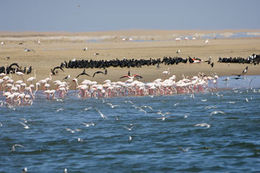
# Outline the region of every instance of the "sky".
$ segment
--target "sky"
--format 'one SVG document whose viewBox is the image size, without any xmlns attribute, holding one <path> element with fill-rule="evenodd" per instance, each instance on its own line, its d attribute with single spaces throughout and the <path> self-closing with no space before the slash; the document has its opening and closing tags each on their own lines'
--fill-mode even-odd
<svg viewBox="0 0 260 173">
<path fill-rule="evenodd" d="M 260 15 L 259 10 L 260 4 L 260 0 L 0 0 L 0 31 L 43 31 L 47 32 L 54 31 L 77 32 L 99 31 L 140 29 L 163 30 L 212 30 L 235 29 L 260 29 Z"/>
</svg>

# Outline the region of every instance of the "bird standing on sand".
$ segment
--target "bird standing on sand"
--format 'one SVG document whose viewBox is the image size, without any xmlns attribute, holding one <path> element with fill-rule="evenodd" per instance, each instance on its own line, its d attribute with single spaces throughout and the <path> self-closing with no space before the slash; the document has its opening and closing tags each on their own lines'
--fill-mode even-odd
<svg viewBox="0 0 260 173">
<path fill-rule="evenodd" d="M 24 52 L 29 52 L 33 51 L 34 53 L 34 51 L 35 50 L 26 48 L 25 47 Z"/>
<path fill-rule="evenodd" d="M 169 75 L 170 74 L 169 67 L 167 70 L 162 72 L 164 75 Z"/>
<path fill-rule="evenodd" d="M 210 56 L 207 61 L 204 62 L 208 62 L 206 63 L 211 64 L 211 61 L 212 57 Z"/>
</svg>

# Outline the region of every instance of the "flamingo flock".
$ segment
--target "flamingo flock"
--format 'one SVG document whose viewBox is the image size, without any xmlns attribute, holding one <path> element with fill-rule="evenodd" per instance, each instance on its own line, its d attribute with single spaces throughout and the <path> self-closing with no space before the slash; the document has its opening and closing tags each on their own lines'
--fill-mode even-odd
<svg viewBox="0 0 260 173">
<path fill-rule="evenodd" d="M 11 77 L 1 72 L 0 77 L 0 102 L 1 106 L 5 105 L 10 106 L 28 106 L 32 105 L 34 100 L 40 95 L 43 95 L 46 99 L 50 100 L 59 99 L 64 99 L 68 94 L 69 90 L 75 90 L 77 97 L 85 99 L 86 98 L 109 98 L 113 97 L 136 96 L 161 96 L 179 94 L 191 94 L 205 91 L 208 87 L 209 80 L 216 84 L 217 75 L 213 76 L 213 77 L 200 74 L 191 78 L 184 78 L 176 82 L 176 77 L 174 74 L 165 80 L 157 79 L 152 82 L 144 83 L 135 78 L 128 78 L 125 82 L 121 81 L 113 82 L 110 80 L 105 80 L 102 85 L 94 81 L 88 80 L 86 79 L 79 83 L 77 78 L 72 79 L 71 83 L 68 81 L 52 80 L 52 73 L 49 77 L 37 81 L 36 76 L 25 79 L 23 73 L 16 73 L 16 75 L 21 77 L 21 80 L 14 81 Z"/>
</svg>

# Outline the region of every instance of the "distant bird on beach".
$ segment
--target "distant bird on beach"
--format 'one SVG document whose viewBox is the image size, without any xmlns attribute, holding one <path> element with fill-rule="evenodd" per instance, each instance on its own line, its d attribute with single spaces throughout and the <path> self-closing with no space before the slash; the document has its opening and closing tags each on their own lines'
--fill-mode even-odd
<svg viewBox="0 0 260 173">
<path fill-rule="evenodd" d="M 92 77 L 95 77 L 96 74 L 101 74 L 99 73 L 106 75 L 107 75 L 107 70 L 106 68 L 104 72 L 102 71 L 96 71 L 93 75 Z"/>
<path fill-rule="evenodd" d="M 32 71 L 32 66 L 30 66 L 27 70 L 26 74 L 30 74 Z"/>
<path fill-rule="evenodd" d="M 128 75 L 121 76 L 120 79 L 125 78 L 130 78 L 128 79 L 134 78 L 138 78 L 136 79 L 144 78 L 142 76 L 138 75 L 137 74 L 131 75 L 130 71 L 128 71 Z"/>
<path fill-rule="evenodd" d="M 214 66 L 214 62 L 213 62 L 210 64 L 213 69 Z"/>
<path fill-rule="evenodd" d="M 204 44 L 208 44 L 209 42 L 208 38 L 207 40 L 204 41 Z"/>
<path fill-rule="evenodd" d="M 164 75 L 169 75 L 170 74 L 169 67 L 167 70 L 162 72 Z"/>
<path fill-rule="evenodd" d="M 86 46 L 84 49 L 83 47 L 83 51 L 87 51 L 88 49 Z"/>
<path fill-rule="evenodd" d="M 175 41 L 181 41 L 181 39 L 182 38 L 179 37 L 175 38 Z"/>
<path fill-rule="evenodd" d="M 248 66 L 242 71 L 242 75 L 246 74 L 248 71 Z"/>
<path fill-rule="evenodd" d="M 179 48 L 176 52 L 177 54 L 181 53 L 181 50 Z"/>
<path fill-rule="evenodd" d="M 83 72 L 78 75 L 77 75 L 76 79 L 77 78 L 80 76 L 84 75 L 91 76 L 85 72 L 85 68 L 83 71 Z"/>
<path fill-rule="evenodd" d="M 64 72 L 63 68 L 61 66 L 58 66 L 54 67 L 52 70 L 51 68 L 51 72 L 54 76 L 56 74 L 58 69 L 59 69 Z"/>
<path fill-rule="evenodd" d="M 68 80 L 70 77 L 70 75 L 67 75 L 66 78 L 65 76 L 63 80 Z"/>
<path fill-rule="evenodd" d="M 211 56 L 207 59 L 209 60 L 204 61 L 207 62 L 209 65 L 211 62 L 212 56 L 211 58 Z"/>
<path fill-rule="evenodd" d="M 32 49 L 24 48 L 24 52 L 32 52 L 30 51 L 36 52 Z"/>
</svg>

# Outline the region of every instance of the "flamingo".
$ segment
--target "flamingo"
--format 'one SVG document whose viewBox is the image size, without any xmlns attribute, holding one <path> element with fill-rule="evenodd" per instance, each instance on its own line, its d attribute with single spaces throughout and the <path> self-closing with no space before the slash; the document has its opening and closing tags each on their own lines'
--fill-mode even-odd
<svg viewBox="0 0 260 173">
<path fill-rule="evenodd" d="M 36 69 L 34 72 L 34 76 L 33 77 L 29 77 L 27 80 L 27 82 L 30 82 L 32 84 L 33 81 L 36 80 Z"/>
<path fill-rule="evenodd" d="M 170 74 L 169 69 L 169 67 L 167 70 L 162 72 L 164 75 L 169 75 Z"/>
<path fill-rule="evenodd" d="M 181 41 L 181 39 L 182 38 L 179 37 L 175 38 L 175 41 Z"/>
<path fill-rule="evenodd" d="M 24 82 L 24 77 L 23 79 L 24 73 L 17 71 L 16 70 L 15 74 L 21 77 Z"/>
</svg>

